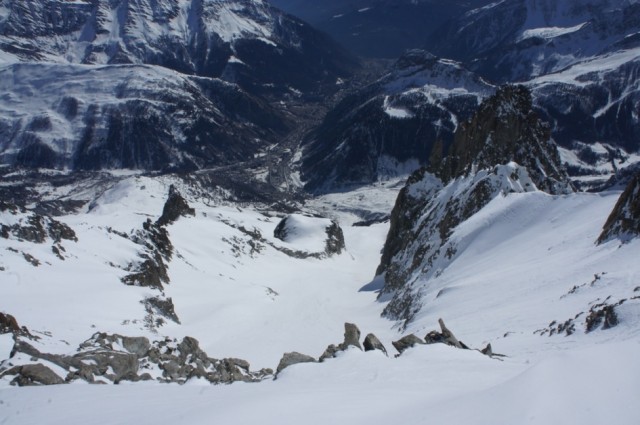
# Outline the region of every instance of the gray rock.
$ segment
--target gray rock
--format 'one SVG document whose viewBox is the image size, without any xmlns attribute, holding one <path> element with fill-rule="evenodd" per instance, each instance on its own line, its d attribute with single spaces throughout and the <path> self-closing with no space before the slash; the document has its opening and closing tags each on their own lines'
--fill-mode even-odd
<svg viewBox="0 0 640 425">
<path fill-rule="evenodd" d="M 411 334 L 401 338 L 400 340 L 392 342 L 392 344 L 401 355 L 405 350 L 419 344 L 426 344 L 423 340 L 413 334 Z"/>
<path fill-rule="evenodd" d="M 340 351 L 342 351 L 339 347 L 334 344 L 330 344 L 326 349 L 324 353 L 320 356 L 319 361 L 322 362 L 327 359 L 336 357 L 336 354 Z"/>
<path fill-rule="evenodd" d="M 316 359 L 310 356 L 296 352 L 289 352 L 284 354 L 279 363 L 276 372 L 276 376 L 283 370 L 288 367 L 295 364 L 304 363 L 315 363 Z"/>
<path fill-rule="evenodd" d="M 360 331 L 356 325 L 351 323 L 344 323 L 345 330 L 344 335 L 344 340 L 342 344 L 339 345 L 340 349 L 345 350 L 350 346 L 354 346 L 362 350 L 362 346 L 360 344 L 359 340 L 361 335 Z"/>
<path fill-rule="evenodd" d="M 145 356 L 149 350 L 151 345 L 147 337 L 130 337 L 122 336 L 122 344 L 125 349 L 130 353 L 135 354 L 139 357 Z"/>
<path fill-rule="evenodd" d="M 365 352 L 366 351 L 380 350 L 386 355 L 388 355 L 387 350 L 381 342 L 373 333 L 369 333 L 365 338 L 363 344 Z"/>
<path fill-rule="evenodd" d="M 47 385 L 63 384 L 66 382 L 48 367 L 40 363 L 35 364 L 31 364 L 14 367 L 4 373 L 3 376 L 8 375 L 17 375 L 11 382 L 12 385 L 24 386 Z"/>
</svg>

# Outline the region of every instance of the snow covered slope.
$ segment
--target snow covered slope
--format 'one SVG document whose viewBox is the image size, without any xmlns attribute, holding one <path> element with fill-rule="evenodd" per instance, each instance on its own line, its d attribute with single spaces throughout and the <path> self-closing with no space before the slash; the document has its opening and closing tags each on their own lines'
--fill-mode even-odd
<svg viewBox="0 0 640 425">
<path fill-rule="evenodd" d="M 349 226 L 357 217 L 339 210 L 349 194 L 327 195 L 310 203 L 315 211 L 332 211 L 344 230 L 347 252 L 332 258 L 295 258 L 278 249 L 293 246 L 271 236 L 279 220 L 273 211 L 229 204 L 220 197 L 204 198 L 179 179 L 132 176 L 119 178 L 105 191 L 100 190 L 88 209 L 56 218 L 74 230 L 79 240 L 62 240 L 64 261 L 53 254 L 49 238 L 42 245 L 13 237 L 1 240 L 2 310 L 11 313 L 40 340 L 27 342 L 49 353 L 75 354 L 77 345 L 99 331 L 146 337 L 153 341 L 194 336 L 206 352 L 217 357 L 239 356 L 259 367 L 274 367 L 283 352 L 295 350 L 316 356 L 342 334 L 342 322 L 354 321 L 366 332 L 375 332 L 386 346 L 408 331 L 423 336 L 442 316 L 460 340 L 475 348 L 490 342 L 495 352 L 508 355 L 501 360 L 439 344 L 417 346 L 396 358 L 353 348 L 321 364 L 291 365 L 273 381 L 217 387 L 195 378 L 183 386 L 149 382 L 111 386 L 68 385 L 18 389 L 9 386 L 10 375 L 0 379 L 1 419 L 6 423 L 67 423 L 80 419 L 89 424 L 124 422 L 139 417 L 141 421 L 167 425 L 179 419 L 195 423 L 259 420 L 267 424 L 289 421 L 323 423 L 339 414 L 353 423 L 384 423 L 397 419 L 416 424 L 436 418 L 455 423 L 552 423 L 557 420 L 597 425 L 605 420 L 634 425 L 639 373 L 635 359 L 640 352 L 638 322 L 640 315 L 637 256 L 638 239 L 622 245 L 617 239 L 598 246 L 593 244 L 620 193 L 551 195 L 538 191 L 501 195 L 456 229 L 451 237 L 464 245 L 444 272 L 423 282 L 422 307 L 408 326 L 378 317 L 386 302 L 376 301 L 371 278 L 388 225 Z M 145 308 L 140 300 L 161 294 L 155 288 L 124 286 L 120 279 L 141 248 L 130 236 L 148 216 L 154 221 L 159 215 L 170 183 L 181 189 L 196 215 L 182 217 L 166 228 L 174 248 L 174 258 L 167 263 L 170 279 L 162 295 L 172 299 L 181 324 L 169 321 L 154 330 L 145 325 Z M 615 308 L 618 325 L 607 330 L 598 325 L 586 334 L 585 318 L 603 302 L 613 305 L 624 299 L 628 300 Z M 378 210 L 380 198 L 359 191 L 359 208 Z M 71 187 L 40 188 L 52 198 L 75 193 Z M 105 397 L 113 408 L 107 416 L 87 413 L 105 408 Z M 558 331 L 557 326 L 572 318 L 574 332 Z M 29 361 L 29 357 L 8 358 L 2 365 Z M 41 261 L 38 268 L 25 260 L 24 252 Z M 1 221 L 8 226 L 13 215 L 5 210 Z M 264 243 L 250 235 L 260 231 Z M 593 385 L 610 389 L 594 392 Z"/>
</svg>

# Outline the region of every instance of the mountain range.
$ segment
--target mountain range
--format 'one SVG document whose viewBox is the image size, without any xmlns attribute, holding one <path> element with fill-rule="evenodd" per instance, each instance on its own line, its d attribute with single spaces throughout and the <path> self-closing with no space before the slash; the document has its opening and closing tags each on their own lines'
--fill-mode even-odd
<svg viewBox="0 0 640 425">
<path fill-rule="evenodd" d="M 503 0 L 499 1 L 371 0 L 313 2 L 305 0 L 197 0 L 0 0 L 0 423 L 8 423 L 266 423 L 527 423 L 636 424 L 640 390 L 639 341 L 640 147 L 638 143 L 638 2 L 630 0 Z"/>
</svg>

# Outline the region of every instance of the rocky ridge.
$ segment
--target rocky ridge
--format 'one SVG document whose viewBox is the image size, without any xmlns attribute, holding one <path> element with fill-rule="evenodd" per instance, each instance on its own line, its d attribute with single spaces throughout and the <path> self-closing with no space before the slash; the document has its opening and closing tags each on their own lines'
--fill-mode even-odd
<svg viewBox="0 0 640 425">
<path fill-rule="evenodd" d="M 458 128 L 450 154 L 445 158 L 435 150 L 429 166 L 414 173 L 399 194 L 391 216 L 391 225 L 376 274 L 385 280 L 379 297 L 390 297 L 390 301 L 383 311 L 384 316 L 409 323 L 422 306 L 420 294 L 430 277 L 436 276 L 446 268 L 464 248 L 466 242 L 452 237 L 457 226 L 478 212 L 494 198 L 516 192 L 544 191 L 551 194 L 563 194 L 572 192 L 572 186 L 566 173 L 561 166 L 555 144 L 550 140 L 549 130 L 538 118 L 532 108 L 530 92 L 524 87 L 507 86 L 485 101 L 474 116 Z"/>
<path fill-rule="evenodd" d="M 623 192 L 610 215 L 604 225 L 602 232 L 597 241 L 600 244 L 614 238 L 618 238 L 624 241 L 640 236 L 640 173 L 636 173 Z"/>
</svg>

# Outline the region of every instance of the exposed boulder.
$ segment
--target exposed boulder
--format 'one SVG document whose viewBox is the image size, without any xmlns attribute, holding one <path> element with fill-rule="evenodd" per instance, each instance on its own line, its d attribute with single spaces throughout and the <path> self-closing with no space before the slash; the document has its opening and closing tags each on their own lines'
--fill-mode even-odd
<svg viewBox="0 0 640 425">
<path fill-rule="evenodd" d="M 21 329 L 15 317 L 10 314 L 5 314 L 0 312 L 0 334 L 11 333 L 20 333 Z"/>
<path fill-rule="evenodd" d="M 457 348 L 466 349 L 470 348 L 465 344 L 458 340 L 451 331 L 447 328 L 442 319 L 439 319 L 439 324 L 442 332 L 433 331 L 429 332 L 425 337 L 425 342 L 428 344 L 439 343 L 443 343 Z"/>
<path fill-rule="evenodd" d="M 627 240 L 636 237 L 640 235 L 640 171 L 632 179 L 626 187 L 608 218 L 597 241 L 598 245 L 614 238 L 619 238 L 623 240 Z"/>
<path fill-rule="evenodd" d="M 370 351 L 377 350 L 382 351 L 385 355 L 389 355 L 388 354 L 386 349 L 382 343 L 373 333 L 369 333 L 365 338 L 363 343 L 364 351 Z"/>
<path fill-rule="evenodd" d="M 10 314 L 0 312 L 0 334 L 12 333 L 15 336 L 23 336 L 31 338 L 34 338 L 29 331 L 26 326 L 20 326 L 14 316 Z"/>
<path fill-rule="evenodd" d="M 310 257 L 323 258 L 341 254 L 345 248 L 345 243 L 343 231 L 336 221 L 324 218 L 310 217 L 299 214 L 291 214 L 282 219 L 278 224 L 274 230 L 274 237 L 301 249 L 301 250 L 296 256 L 303 258 Z"/>
<path fill-rule="evenodd" d="M 400 340 L 392 342 L 392 344 L 397 351 L 401 354 L 409 348 L 413 347 L 417 344 L 426 344 L 423 340 L 413 334 L 409 334 L 401 338 Z"/>
<path fill-rule="evenodd" d="M 284 354 L 279 363 L 276 372 L 276 376 L 283 370 L 288 367 L 295 364 L 304 363 L 315 363 L 316 359 L 310 356 L 296 352 L 289 352 Z"/>
<path fill-rule="evenodd" d="M 355 324 L 351 323 L 345 323 L 344 326 L 345 330 L 344 335 L 344 340 L 342 344 L 339 345 L 340 349 L 345 350 L 351 346 L 357 347 L 362 351 L 362 347 L 359 341 L 361 334 L 360 330 Z"/>
<path fill-rule="evenodd" d="M 25 386 L 50 385 L 62 384 L 66 382 L 48 367 L 40 363 L 36 364 L 29 364 L 20 366 L 16 366 L 5 372 L 0 374 L 0 376 L 11 375 L 15 375 L 15 378 L 11 381 L 11 385 Z"/>
<path fill-rule="evenodd" d="M 177 190 L 174 185 L 170 185 L 167 202 L 166 200 L 161 217 L 157 221 L 157 225 L 164 226 L 173 223 L 180 217 L 195 216 L 195 209 L 190 207 L 188 203 Z"/>
</svg>

